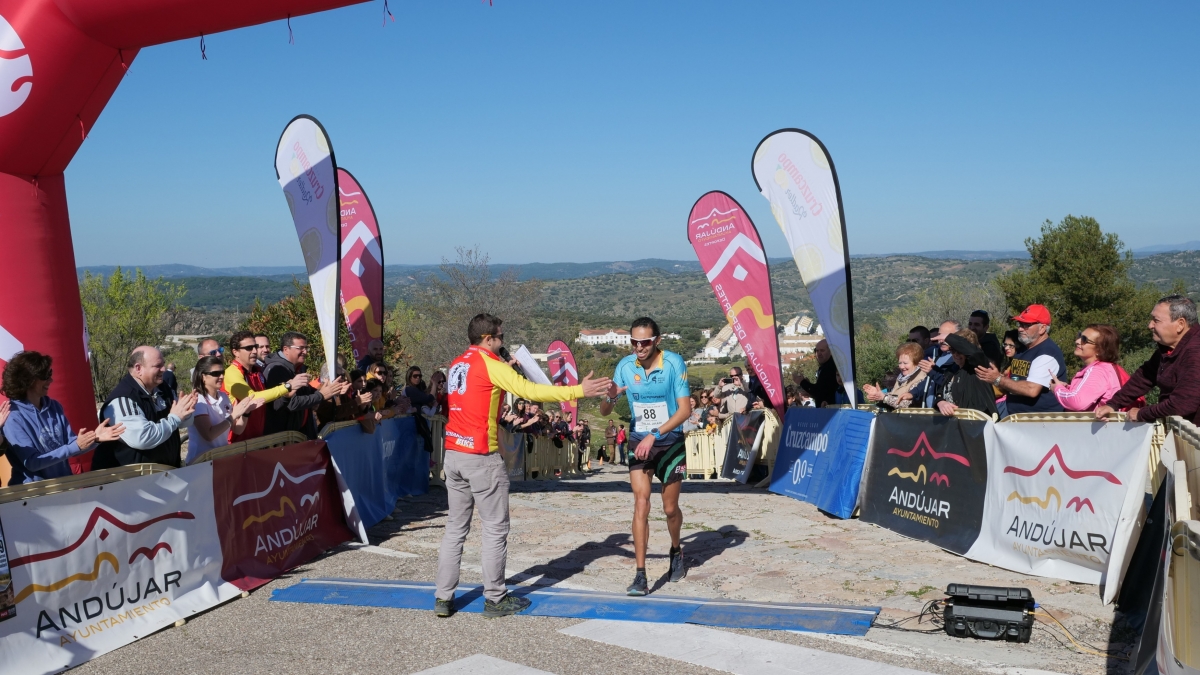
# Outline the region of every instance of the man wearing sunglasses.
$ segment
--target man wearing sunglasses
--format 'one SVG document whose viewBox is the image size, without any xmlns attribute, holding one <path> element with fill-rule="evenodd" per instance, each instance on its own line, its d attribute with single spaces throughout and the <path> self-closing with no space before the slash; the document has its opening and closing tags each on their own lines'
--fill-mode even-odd
<svg viewBox="0 0 1200 675">
<path fill-rule="evenodd" d="M 467 329 L 470 347 L 450 364 L 447 381 L 448 420 L 445 426 L 445 448 L 444 467 L 448 504 L 448 514 L 440 550 L 436 579 L 435 612 L 438 617 L 447 617 L 454 613 L 454 592 L 458 585 L 463 545 L 469 532 L 474 508 L 478 505 L 482 528 L 481 564 L 485 599 L 484 618 L 492 618 L 518 613 L 531 605 L 529 600 L 508 594 L 504 583 L 509 528 L 508 473 L 498 443 L 499 415 L 506 392 L 537 401 L 566 401 L 603 395 L 612 382 L 607 378 L 593 378 L 590 372 L 579 385 L 569 387 L 534 384 L 521 377 L 496 354 L 503 344 L 502 320 L 490 314 L 479 314 L 472 318 Z"/>
<path fill-rule="evenodd" d="M 1049 336 L 1051 317 L 1049 310 L 1044 305 L 1029 305 L 1026 310 L 1012 319 L 1018 323 L 1018 335 L 1020 342 L 1026 346 L 1026 350 L 1015 356 L 1010 363 L 1009 376 L 1005 378 L 994 364 L 976 367 L 975 372 L 978 378 L 993 385 L 1007 396 L 1003 404 L 998 406 L 1001 418 L 1015 413 L 1038 412 L 1062 412 L 1063 408 L 1050 387 L 1054 379 L 1063 380 L 1066 374 L 1065 362 L 1062 351 Z"/>
<path fill-rule="evenodd" d="M 691 415 L 689 382 L 685 362 L 679 355 L 659 348 L 660 330 L 654 319 L 643 317 L 632 322 L 631 343 L 634 353 L 623 358 L 617 365 L 613 380 L 600 407 L 601 415 L 610 415 L 622 391 L 626 394 L 633 418 L 633 426 L 629 438 L 634 450 L 629 460 L 630 480 L 635 499 L 632 527 L 636 567 L 635 578 L 626 591 L 630 596 L 643 596 L 649 593 L 645 562 L 649 533 L 649 515 L 653 476 L 657 476 L 662 486 L 662 504 L 671 540 L 669 556 L 669 578 L 673 583 L 682 580 L 686 574 L 680 539 L 683 516 L 678 504 L 683 479 L 687 472 L 684 436 L 680 427 Z"/>
<path fill-rule="evenodd" d="M 251 331 L 238 331 L 231 336 L 229 344 L 232 361 L 226 369 L 222 390 L 228 394 L 232 404 L 238 404 L 242 399 L 252 396 L 261 400 L 266 404 L 288 396 L 308 384 L 310 377 L 307 373 L 300 373 L 288 381 L 269 388 L 265 386 L 259 361 L 263 349 L 257 338 Z M 231 433 L 230 442 L 236 442 L 259 437 L 264 434 L 266 411 L 264 405 L 252 410 L 245 427 L 241 433 Z"/>
<path fill-rule="evenodd" d="M 264 435 L 286 431 L 298 431 L 315 440 L 317 434 L 315 410 L 323 402 L 348 391 L 350 384 L 342 377 L 321 383 L 319 390 L 307 383 L 295 388 L 290 384 L 298 375 L 306 374 L 306 361 L 309 350 L 307 337 L 301 333 L 288 331 L 281 336 L 281 350 L 267 358 L 262 375 L 264 387 L 269 389 L 283 385 L 288 388 L 289 396 L 277 399 L 265 407 Z"/>
</svg>

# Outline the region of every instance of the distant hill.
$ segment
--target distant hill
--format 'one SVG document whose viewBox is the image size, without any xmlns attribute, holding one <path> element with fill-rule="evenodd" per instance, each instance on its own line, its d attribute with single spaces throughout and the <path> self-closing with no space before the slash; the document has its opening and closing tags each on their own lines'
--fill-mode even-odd
<svg viewBox="0 0 1200 675">
<path fill-rule="evenodd" d="M 521 279 L 541 278 L 545 283 L 539 311 L 627 319 L 631 313 L 645 313 L 686 325 L 715 325 L 724 320 L 697 262 L 650 259 L 627 262 L 577 263 L 540 263 L 513 266 Z M 933 279 L 955 279 L 979 283 L 1028 262 L 1020 257 L 996 258 L 977 252 L 978 257 L 966 258 L 908 255 L 854 257 L 851 261 L 856 315 L 879 314 L 910 301 L 914 294 Z M 307 283 L 303 268 L 278 267 L 209 269 L 182 265 L 165 265 L 143 268 L 149 276 L 162 276 L 187 287 L 184 303 L 192 307 L 210 310 L 247 310 L 257 298 L 269 304 L 293 293 L 292 278 Z M 1200 293 L 1200 252 L 1161 253 L 1135 259 L 1131 276 L 1138 282 L 1152 284 L 1164 290 L 1171 287 L 1175 279 L 1183 279 L 1192 294 Z M 776 311 L 781 316 L 812 309 L 793 261 L 787 258 L 770 260 Z M 405 295 L 416 279 L 438 269 L 431 265 L 388 265 L 385 302 L 390 306 Z M 94 273 L 110 273 L 113 267 L 88 267 Z M 494 264 L 497 275 L 508 267 Z"/>
</svg>

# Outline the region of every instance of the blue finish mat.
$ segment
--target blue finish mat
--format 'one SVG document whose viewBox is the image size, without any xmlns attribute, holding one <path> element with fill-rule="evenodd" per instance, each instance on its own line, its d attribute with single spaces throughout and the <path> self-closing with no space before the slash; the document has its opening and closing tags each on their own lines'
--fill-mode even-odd
<svg viewBox="0 0 1200 675">
<path fill-rule="evenodd" d="M 671 623 L 687 623 L 719 627 L 787 630 L 864 636 L 880 611 L 879 607 L 857 607 L 811 604 L 770 603 L 720 599 L 690 598 L 655 594 L 641 598 L 606 592 L 535 586 L 510 586 L 510 594 L 531 599 L 532 605 L 522 615 Z M 434 601 L 434 584 L 426 582 L 321 578 L 302 580 L 293 586 L 272 591 L 271 601 L 397 608 L 432 611 Z M 460 586 L 456 592 L 455 605 L 457 612 L 483 612 L 484 601 L 481 586 Z"/>
</svg>

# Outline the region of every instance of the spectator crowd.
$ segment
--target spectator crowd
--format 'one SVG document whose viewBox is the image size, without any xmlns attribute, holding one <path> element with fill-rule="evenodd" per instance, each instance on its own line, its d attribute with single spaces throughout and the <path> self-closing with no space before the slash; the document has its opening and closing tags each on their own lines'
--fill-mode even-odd
<svg viewBox="0 0 1200 675">
<path fill-rule="evenodd" d="M 127 372 L 98 407 L 99 424 L 77 430 L 71 427 L 61 405 L 47 394 L 53 379 L 53 358 L 35 351 L 18 352 L 6 365 L 0 387 L 7 400 L 0 404 L 0 443 L 12 468 L 11 485 L 72 475 L 71 459 L 92 451 L 91 466 L 93 471 L 146 462 L 178 467 L 195 462 L 206 453 L 230 443 L 286 431 L 297 432 L 312 440 L 326 423 L 356 421 L 371 433 L 379 421 L 418 410 L 417 430 L 429 451 L 433 447 L 426 417 L 446 413 L 446 376 L 437 371 L 427 384 L 420 368 L 409 368 L 402 383 L 394 382 L 395 372 L 383 359 L 383 344 L 373 341 L 369 353 L 350 371 L 339 355 L 332 377 L 308 372 L 308 337 L 298 332 L 284 332 L 273 352 L 269 336 L 242 330 L 233 334 L 226 345 L 207 338 L 197 345 L 198 360 L 190 375 L 191 391 L 186 393 L 159 348 L 139 345 L 128 357 Z"/>
<path fill-rule="evenodd" d="M 429 451 L 434 447 L 426 417 L 447 414 L 447 376 L 437 370 L 427 382 L 420 367 L 409 367 L 399 382 L 377 340 L 351 371 L 339 356 L 332 375 L 309 373 L 307 336 L 297 332 L 283 333 L 274 352 L 268 335 L 239 330 L 223 345 L 212 339 L 201 340 L 187 393 L 158 348 L 143 345 L 130 352 L 126 374 L 100 403 L 98 424 L 76 430 L 69 424 L 61 405 L 47 395 L 53 378 L 52 357 L 33 351 L 18 352 L 6 365 L 0 389 L 8 400 L 0 404 L 0 442 L 12 468 L 11 485 L 72 475 L 71 459 L 92 451 L 93 470 L 148 462 L 181 467 L 226 444 L 288 430 L 314 439 L 321 427 L 332 422 L 357 421 L 369 433 L 383 419 L 416 412 L 417 431 Z M 960 409 L 974 409 L 997 420 L 1016 413 L 1091 412 L 1101 420 L 1120 410 L 1132 421 L 1148 422 L 1176 415 L 1200 425 L 1200 343 L 1195 302 L 1183 295 L 1168 295 L 1155 304 L 1147 325 L 1157 349 L 1130 375 L 1119 365 L 1121 336 L 1111 325 L 1089 324 L 1074 337 L 1073 351 L 1082 367 L 1068 377 L 1063 349 L 1049 337 L 1053 319 L 1047 307 L 1034 304 L 1012 318 L 1017 327 L 999 336 L 992 332 L 988 312 L 972 311 L 965 325 L 953 317 L 933 329 L 916 325 L 895 351 L 895 367 L 882 381 L 863 384 L 853 403 L 870 403 L 883 410 L 933 408 L 950 417 Z M 498 420 L 509 431 L 578 445 L 580 469 L 629 461 L 626 426 L 609 420 L 603 429 L 592 429 L 588 420 L 523 399 L 504 405 Z M 756 380 L 735 366 L 714 386 L 691 393 L 692 413 L 682 429 L 714 431 L 730 416 L 772 406 Z M 785 390 L 787 406 L 824 407 L 851 403 L 826 341 L 814 348 L 818 366 L 815 382 L 799 375 Z M 181 431 L 187 429 L 186 453 Z M 1154 389 L 1158 398 L 1146 403 Z"/>
</svg>

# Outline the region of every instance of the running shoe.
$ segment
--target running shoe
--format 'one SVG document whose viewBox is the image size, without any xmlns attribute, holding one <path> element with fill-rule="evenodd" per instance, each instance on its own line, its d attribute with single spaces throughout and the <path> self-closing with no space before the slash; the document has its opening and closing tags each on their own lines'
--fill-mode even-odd
<svg viewBox="0 0 1200 675">
<path fill-rule="evenodd" d="M 646 574 L 642 571 L 638 571 L 632 584 L 627 589 L 627 595 L 632 596 L 644 596 L 648 594 L 648 584 Z"/>
<path fill-rule="evenodd" d="M 436 616 L 443 618 L 449 617 L 454 613 L 453 600 L 435 599 L 435 608 L 434 608 Z"/>
<path fill-rule="evenodd" d="M 500 601 L 495 603 L 489 600 L 485 601 L 483 613 L 484 618 L 494 618 L 516 614 L 528 608 L 531 604 L 531 600 L 508 594 Z"/>
<path fill-rule="evenodd" d="M 687 570 L 682 553 L 681 548 L 671 548 L 669 557 L 670 582 L 676 582 L 680 581 L 686 577 Z"/>
</svg>

